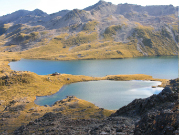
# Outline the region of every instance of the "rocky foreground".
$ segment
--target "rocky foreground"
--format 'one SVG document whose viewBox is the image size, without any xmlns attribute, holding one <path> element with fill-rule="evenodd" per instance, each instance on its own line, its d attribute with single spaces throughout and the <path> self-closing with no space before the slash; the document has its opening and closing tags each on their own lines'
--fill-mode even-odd
<svg viewBox="0 0 179 135">
<path fill-rule="evenodd" d="M 169 85 L 164 88 L 164 90 L 157 95 L 152 95 L 151 97 L 144 99 L 137 99 L 132 102 L 126 106 L 122 107 L 109 117 L 104 119 L 73 119 L 70 117 L 62 114 L 58 112 L 56 113 L 46 113 L 44 116 L 18 128 L 14 133 L 15 135 L 28 134 L 49 134 L 47 135 L 56 134 L 90 134 L 94 135 L 103 134 L 124 134 L 133 135 L 131 134 L 140 135 L 149 135 L 147 134 L 156 135 L 179 135 L 179 119 L 178 115 L 179 113 L 178 109 L 179 105 L 178 94 L 178 85 L 179 79 L 171 80 Z M 69 97 L 73 99 L 75 97 Z"/>
</svg>

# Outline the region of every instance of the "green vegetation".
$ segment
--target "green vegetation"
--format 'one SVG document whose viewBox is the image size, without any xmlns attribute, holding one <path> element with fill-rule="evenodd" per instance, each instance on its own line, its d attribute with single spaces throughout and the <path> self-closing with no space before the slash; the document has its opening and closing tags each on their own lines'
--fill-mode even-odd
<svg viewBox="0 0 179 135">
<path fill-rule="evenodd" d="M 47 107 L 36 105 L 34 102 L 36 96 L 40 96 L 51 95 L 57 92 L 63 85 L 78 82 L 94 80 L 133 80 L 137 79 L 144 80 L 151 80 L 162 81 L 165 86 L 167 80 L 163 79 L 154 79 L 150 76 L 146 75 L 116 75 L 101 77 L 92 77 L 80 75 L 76 76 L 67 74 L 62 74 L 58 76 L 44 75 L 38 75 L 32 72 L 12 71 L 8 65 L 9 61 L 17 60 L 24 56 L 22 54 L 11 52 L 1 52 L 0 63 L 0 99 L 1 104 L 0 105 L 0 113 L 5 113 L 11 116 L 11 117 L 3 120 L 6 124 L 0 126 L 4 129 L 6 129 L 9 134 L 13 133 L 15 129 L 23 124 L 28 124 L 29 122 L 41 117 L 48 112 L 52 112 L 56 113 L 60 112 L 65 115 L 69 116 L 73 119 L 104 118 L 110 115 L 116 111 L 110 110 L 102 109 L 96 106 L 95 105 L 84 100 L 79 99 L 75 97 L 70 101 L 69 98 L 65 99 L 61 102 L 57 102 L 54 106 L 51 107 L 47 106 Z M 116 53 L 125 53 L 125 45 L 119 44 L 115 44 L 114 49 L 118 48 L 121 52 L 113 52 Z M 55 42 L 60 42 L 61 38 L 68 36 L 65 34 L 57 36 L 51 43 Z M 103 46 L 108 48 L 108 43 L 103 44 L 99 44 L 99 46 L 105 45 Z M 58 109 L 63 108 L 62 111 Z M 132 47 L 129 44 L 128 47 Z M 39 115 L 33 115 L 37 113 Z M 133 48 L 128 48 L 131 50 Z M 103 50 L 100 52 L 101 54 Z"/>
<path fill-rule="evenodd" d="M 130 42 L 126 43 L 114 42 L 111 36 L 116 34 L 117 30 L 121 28 L 121 26 L 111 26 L 106 29 L 104 35 L 109 36 L 108 40 L 103 40 L 99 41 L 97 32 L 88 33 L 88 31 L 82 31 L 78 33 L 74 33 L 70 35 L 66 33 L 61 34 L 55 37 L 50 40 L 46 39 L 42 40 L 35 45 L 39 46 L 26 51 L 21 52 L 21 57 L 26 58 L 48 59 L 55 60 L 64 60 L 87 59 L 96 59 L 125 58 L 143 56 L 144 52 L 145 53 L 150 56 L 159 55 L 176 55 L 177 51 L 177 47 L 175 42 L 169 32 L 165 28 L 161 31 L 155 31 L 153 27 L 139 25 L 135 28 L 133 35 L 129 39 Z M 39 33 L 29 34 L 24 34 L 22 33 L 20 38 L 25 39 L 29 36 L 32 37 L 37 37 Z M 138 44 L 142 52 L 138 51 Z M 30 40 L 26 40 L 22 42 L 29 41 Z M 90 24 L 93 22 L 87 22 Z"/>
<path fill-rule="evenodd" d="M 18 45 L 22 46 L 30 42 L 33 44 L 33 48 L 25 51 L 21 52 L 20 56 L 24 58 L 46 59 L 57 60 L 64 60 L 87 59 L 99 59 L 122 58 L 135 57 L 142 56 L 145 54 L 150 56 L 157 55 L 177 55 L 177 47 L 175 41 L 178 41 L 178 27 L 174 23 L 169 26 L 173 27 L 172 32 L 168 30 L 168 28 L 163 27 L 163 29 L 159 31 L 154 30 L 154 28 L 149 26 L 144 26 L 139 23 L 134 22 L 137 26 L 134 30 L 133 34 L 127 40 L 130 42 L 126 43 L 122 43 L 115 41 L 120 39 L 116 37 L 116 33 L 121 31 L 122 26 L 124 31 L 129 29 L 128 26 L 120 22 L 121 25 L 114 25 L 107 27 L 102 35 L 99 35 L 98 30 L 98 22 L 95 20 L 86 23 L 83 27 L 81 32 L 74 31 L 70 33 L 67 33 L 73 29 L 77 29 L 82 27 L 82 24 L 76 24 L 71 27 L 59 28 L 56 32 L 62 33 L 54 38 L 52 32 L 55 30 L 44 30 L 44 26 L 29 26 L 22 24 L 18 24 L 11 27 L 7 27 L 10 32 L 5 35 L 0 36 L 0 44 L 1 46 L 0 51 L 9 50 L 14 50 Z M 3 46 L 4 44 L 10 42 L 9 46 Z M 113 16 L 109 16 L 109 18 L 113 18 Z M 175 37 L 174 41 L 172 33 Z M 40 32 L 34 32 L 38 30 Z M 78 12 L 79 11 L 73 11 Z M 133 29 L 130 30 L 133 31 Z"/>
<path fill-rule="evenodd" d="M 148 75 L 142 74 L 135 74 L 131 75 L 110 75 L 106 76 L 106 79 L 109 80 L 123 81 L 130 80 L 146 80 L 157 81 L 161 81 L 162 82 L 161 87 L 165 87 L 167 85 L 168 81 L 169 80 L 163 79 L 157 79 L 151 78 L 153 77 Z"/>
<path fill-rule="evenodd" d="M 128 18 L 129 18 L 139 15 L 135 12 L 132 11 L 130 12 L 125 15 L 127 19 Z"/>
<path fill-rule="evenodd" d="M 64 114 L 71 117 L 71 118 L 76 119 L 83 119 L 98 118 L 98 119 L 100 118 L 99 115 L 100 110 L 103 114 L 103 118 L 109 116 L 116 111 L 112 110 L 108 110 L 100 108 L 91 103 L 84 100 L 79 99 L 75 97 L 71 98 L 67 97 L 68 98 L 61 100 L 63 101 L 56 102 L 54 106 L 52 107 L 54 108 L 58 108 L 60 106 L 62 108 L 66 108 L 61 112 Z"/>
<path fill-rule="evenodd" d="M 178 44 L 179 42 L 179 29 L 178 24 L 174 24 L 176 25 L 172 25 L 173 29 L 173 34 L 174 32 L 175 39 L 177 42 Z"/>
<path fill-rule="evenodd" d="M 17 34 L 21 32 L 24 26 L 25 25 L 19 24 L 15 24 L 17 25 L 13 25 L 11 28 L 10 26 L 9 31 L 11 32 L 7 33 L 6 38 L 13 38 L 17 36 Z"/>
<path fill-rule="evenodd" d="M 103 35 L 106 40 L 112 39 L 112 36 L 115 35 L 116 35 L 116 31 L 120 30 L 121 28 L 121 26 L 119 25 L 114 25 L 107 27 L 105 30 L 105 31 Z"/>
<path fill-rule="evenodd" d="M 71 26 L 72 31 L 73 30 L 77 30 L 78 28 L 81 24 L 75 24 Z M 69 29 L 68 27 L 67 31 Z"/>
<path fill-rule="evenodd" d="M 36 31 L 40 30 L 38 29 L 43 29 L 43 27 L 41 26 L 33 26 L 33 27 L 22 24 L 15 24 L 17 25 L 13 25 L 13 26 L 8 28 L 10 32 L 8 34 L 7 32 L 6 38 L 9 39 L 7 38 L 12 38 L 14 41 L 23 42 L 24 40 L 24 44 L 28 42 L 33 41 L 39 38 L 40 37 L 40 33 Z M 25 39 L 26 40 L 28 41 L 25 41 Z"/>
<path fill-rule="evenodd" d="M 133 12 L 124 15 L 105 15 L 101 18 L 97 9 L 95 14 L 92 10 L 94 16 L 89 16 L 87 11 L 75 9 L 68 13 L 61 19 L 66 21 L 62 23 L 67 23 L 66 27 L 62 28 L 54 23 L 56 18 L 52 22 L 48 21 L 48 24 L 44 26 L 40 25 L 35 26 L 31 26 L 32 23 L 20 24 L 5 24 L 0 27 L 0 111 L 1 115 L 8 114 L 10 118 L 1 119 L 3 120 L 0 130 L 3 128 L 8 130 L 8 133 L 12 133 L 18 127 L 23 124 L 26 124 L 42 116 L 47 112 L 60 112 L 65 115 L 70 115 L 72 119 L 83 118 L 87 119 L 92 118 L 99 118 L 99 112 L 103 114 L 105 118 L 115 111 L 113 111 L 102 109 L 89 102 L 74 97 L 71 101 L 67 98 L 51 107 L 38 106 L 34 102 L 37 96 L 51 95 L 57 92 L 63 85 L 78 82 L 96 80 L 115 80 L 119 81 L 130 80 L 149 80 L 162 81 L 163 86 L 167 85 L 167 80 L 163 79 L 153 79 L 152 76 L 144 75 L 111 75 L 103 77 L 75 76 L 74 75 L 62 74 L 58 76 L 44 75 L 40 75 L 30 72 L 23 72 L 12 71 L 8 65 L 9 61 L 14 61 L 22 59 L 20 58 L 55 60 L 69 60 L 92 59 L 113 59 L 135 57 L 139 57 L 145 54 L 149 56 L 162 55 L 175 55 L 179 52 L 175 40 L 179 43 L 179 33 L 176 16 L 174 15 L 164 16 L 160 19 L 170 23 L 164 25 L 160 25 L 157 30 L 150 26 L 144 26 L 139 23 L 128 20 L 126 16 L 131 17 L 136 16 L 140 19 L 147 17 L 147 13 L 139 16 L 137 13 Z M 116 42 L 121 40 L 117 36 L 120 30 L 124 33 L 124 37 L 131 34 L 131 31 L 134 31 L 130 37 L 122 42 Z M 9 52 L 14 48 L 26 47 L 30 50 L 19 52 Z M 35 16 L 34 25 L 37 18 L 38 24 L 43 23 Z M 116 24 L 116 22 L 121 25 L 113 25 L 109 26 L 109 24 Z M 99 16 L 98 21 L 92 19 Z M 65 108 L 62 110 L 57 110 L 61 107 Z M 33 44 L 28 48 L 28 43 Z M 154 24 L 152 20 L 148 22 Z M 85 20 L 93 20 L 87 22 Z M 79 23 L 78 19 L 82 21 Z"/>
<path fill-rule="evenodd" d="M 135 31 L 137 35 L 137 38 L 143 38 L 143 41 L 142 41 L 144 45 L 149 47 L 152 48 L 152 44 L 153 44 L 151 40 L 151 37 L 149 37 L 153 34 L 152 33 L 153 28 L 151 27 L 145 27 L 141 26 L 136 28 L 135 27 Z"/>
<path fill-rule="evenodd" d="M 170 33 L 168 32 L 166 28 L 162 28 L 161 35 L 164 37 L 171 39 L 172 37 Z"/>
<path fill-rule="evenodd" d="M 0 36 L 5 33 L 10 26 L 9 24 L 4 24 L 4 25 L 0 27 Z"/>
<path fill-rule="evenodd" d="M 174 24 L 176 25 L 172 25 L 173 29 L 173 31 L 179 33 L 179 29 L 178 24 Z"/>
<path fill-rule="evenodd" d="M 39 32 L 33 32 L 29 34 L 20 33 L 12 40 L 19 42 L 27 43 L 31 41 L 34 41 L 38 39 L 40 35 L 39 36 Z"/>
<path fill-rule="evenodd" d="M 97 30 L 95 29 L 96 25 L 100 22 L 98 22 L 94 20 L 92 21 L 87 22 L 89 23 L 84 24 L 83 30 L 89 32 Z"/>
<path fill-rule="evenodd" d="M 88 34 L 84 32 L 79 32 L 77 35 L 71 36 L 66 40 L 62 41 L 63 44 L 67 46 L 80 45 L 82 44 L 91 42 L 97 40 L 98 36 L 99 35 L 95 32 L 90 33 L 92 34 Z"/>
<path fill-rule="evenodd" d="M 22 34 L 23 33 L 29 33 L 34 32 L 39 30 L 43 30 L 45 28 L 43 26 L 39 25 L 35 26 L 29 26 L 31 27 L 27 26 L 23 26 Z"/>
<path fill-rule="evenodd" d="M 171 35 L 167 30 L 168 29 L 164 28 L 160 31 L 153 31 L 155 30 L 151 27 L 143 26 L 139 26 L 137 27 L 136 27 L 134 32 L 133 35 L 133 41 L 136 37 L 138 39 L 142 39 L 142 42 L 145 47 L 145 51 L 143 47 L 143 51 L 147 53 L 149 54 L 147 55 L 175 55 L 177 52 L 177 46 Z"/>
</svg>

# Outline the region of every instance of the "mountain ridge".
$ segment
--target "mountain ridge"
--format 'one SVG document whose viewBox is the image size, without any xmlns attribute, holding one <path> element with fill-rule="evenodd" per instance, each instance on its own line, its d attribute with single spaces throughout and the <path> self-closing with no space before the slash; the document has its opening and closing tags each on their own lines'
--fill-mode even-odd
<svg viewBox="0 0 179 135">
<path fill-rule="evenodd" d="M 39 54 L 45 47 L 55 48 L 56 46 L 61 51 L 54 53 L 57 55 L 65 53 L 68 54 L 67 59 L 76 59 L 79 55 L 76 53 L 83 53 L 81 59 L 87 59 L 96 58 L 91 54 L 95 54 L 97 58 L 123 58 L 128 56 L 131 57 L 157 55 L 177 55 L 178 43 L 178 36 L 179 34 L 178 29 L 177 8 L 171 5 L 153 6 L 143 6 L 131 4 L 121 4 L 115 5 L 109 2 L 99 1 L 99 2 L 82 10 L 77 9 L 69 10 L 63 10 L 49 15 L 41 10 L 37 9 L 33 11 L 21 10 L 5 16 L 0 17 L 0 31 L 1 38 L 0 51 L 23 52 L 27 50 L 32 51 L 31 49 L 38 47 Z M 101 55 L 105 56 L 97 56 L 100 50 L 104 50 Z M 118 47 L 114 44 L 123 44 L 123 46 Z M 85 50 L 85 46 L 92 46 L 89 48 Z M 53 54 L 55 50 L 51 50 L 51 54 Z M 60 35 L 61 40 L 57 40 Z M 104 46 L 99 44 L 105 44 L 109 44 Z M 68 41 L 68 46 L 65 45 Z M 40 55 L 44 58 L 46 56 Z M 120 26 L 120 29 L 116 28 Z M 89 52 L 90 49 L 92 53 Z"/>
</svg>

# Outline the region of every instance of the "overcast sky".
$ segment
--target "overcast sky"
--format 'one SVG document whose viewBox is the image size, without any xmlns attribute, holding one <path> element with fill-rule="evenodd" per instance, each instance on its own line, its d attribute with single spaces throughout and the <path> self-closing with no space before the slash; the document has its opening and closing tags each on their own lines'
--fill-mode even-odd
<svg viewBox="0 0 179 135">
<path fill-rule="evenodd" d="M 31 11 L 38 8 L 45 12 L 49 14 L 57 12 L 64 9 L 68 9 L 71 10 L 76 8 L 78 9 L 82 9 L 91 5 L 93 5 L 99 1 L 100 0 L 0 0 L 0 16 L 8 14 L 16 11 L 22 9 L 29 10 Z M 171 5 L 178 6 L 179 4 L 179 0 L 162 0 L 164 1 L 156 0 L 117 0 L 104 0 L 107 2 L 111 2 L 116 5 L 122 3 L 135 4 L 144 6 L 149 5 L 168 5 L 173 4 Z"/>
</svg>

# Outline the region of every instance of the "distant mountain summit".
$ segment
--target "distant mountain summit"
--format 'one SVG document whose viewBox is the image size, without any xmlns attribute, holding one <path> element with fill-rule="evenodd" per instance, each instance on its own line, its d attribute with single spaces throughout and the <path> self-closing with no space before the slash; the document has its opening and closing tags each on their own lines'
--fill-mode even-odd
<svg viewBox="0 0 179 135">
<path fill-rule="evenodd" d="M 11 22 L 15 23 L 17 20 L 17 23 L 19 19 L 24 18 L 29 16 L 33 17 L 38 16 L 43 17 L 41 16 L 45 16 L 49 15 L 41 10 L 37 9 L 33 10 L 35 11 L 21 10 L 19 10 L 10 14 L 0 17 L 0 25 L 7 23 L 11 23 Z"/>
<path fill-rule="evenodd" d="M 102 0 L 99 1 L 99 2 L 95 4 L 84 9 L 84 10 L 89 11 L 99 8 L 101 6 L 107 7 L 108 6 L 113 4 L 110 2 L 106 2 Z"/>
<path fill-rule="evenodd" d="M 47 16 L 48 14 L 39 9 L 35 9 L 35 10 L 29 13 L 30 15 L 39 16 Z"/>
<path fill-rule="evenodd" d="M 143 6 L 131 4 L 121 4 L 115 5 L 111 3 L 100 0 L 99 2 L 82 10 L 77 9 L 71 10 L 63 10 L 49 15 L 38 9 L 33 10 L 35 11 L 20 10 L 10 14 L 0 17 L 0 30 L 1 40 L 3 40 L 2 51 L 6 50 L 13 51 L 21 51 L 28 50 L 35 47 L 39 47 L 43 48 L 43 45 L 49 45 L 53 40 L 61 39 L 54 42 L 62 45 L 60 50 L 63 50 L 69 48 L 69 52 L 74 49 L 73 53 L 81 51 L 85 54 L 83 58 L 87 57 L 92 57 L 87 51 L 92 49 L 94 54 L 99 55 L 97 51 L 94 48 L 98 49 L 102 47 L 105 51 L 103 56 L 97 56 L 100 57 L 125 57 L 130 54 L 130 57 L 145 55 L 145 56 L 152 55 L 175 55 L 177 54 L 179 34 L 178 29 L 178 7 L 174 7 L 173 5 L 151 6 Z M 131 44 L 133 47 L 124 46 L 124 51 L 111 45 L 112 44 Z M 96 45 L 92 46 L 91 44 L 104 44 L 108 42 L 112 43 L 107 45 Z M 107 47 L 112 49 L 104 49 Z M 79 54 L 75 54 L 77 58 Z M 82 56 L 81 52 L 79 56 Z M 87 45 L 87 47 L 83 46 Z"/>
<path fill-rule="evenodd" d="M 131 16 L 129 14 L 133 14 L 132 16 L 138 14 L 144 14 L 152 16 L 161 16 L 170 15 L 172 14 L 177 15 L 177 7 L 172 6 L 174 5 L 156 6 L 143 6 L 131 4 L 124 3 L 126 4 L 121 4 L 115 5 L 110 2 L 106 2 L 102 0 L 99 1 L 99 2 L 95 4 L 84 9 L 83 8 L 83 12 L 78 12 L 81 10 L 75 9 L 71 11 L 67 10 L 63 10 L 49 15 L 41 10 L 37 9 L 36 9 L 33 11 L 24 10 L 20 10 L 4 16 L 0 17 L 0 25 L 7 23 L 12 23 L 10 22 L 17 23 L 15 22 L 20 23 L 20 21 L 19 20 L 26 17 L 26 18 L 31 17 L 31 20 L 33 20 L 33 17 L 38 16 L 39 20 L 43 20 L 44 22 L 55 19 L 57 17 L 61 17 L 61 18 L 67 15 L 65 20 L 70 19 L 70 15 L 72 17 L 71 19 L 76 16 L 76 17 L 80 17 L 84 16 L 82 20 L 85 20 L 85 18 L 91 18 L 99 20 L 100 19 L 105 19 L 100 17 L 102 17 L 112 15 L 114 16 L 119 15 L 123 15 L 128 19 L 130 19 Z M 87 14 L 85 16 L 84 13 L 85 10 Z M 23 23 L 29 23 L 24 21 L 23 21 Z M 88 17 L 88 16 L 92 16 L 93 17 Z"/>
</svg>

